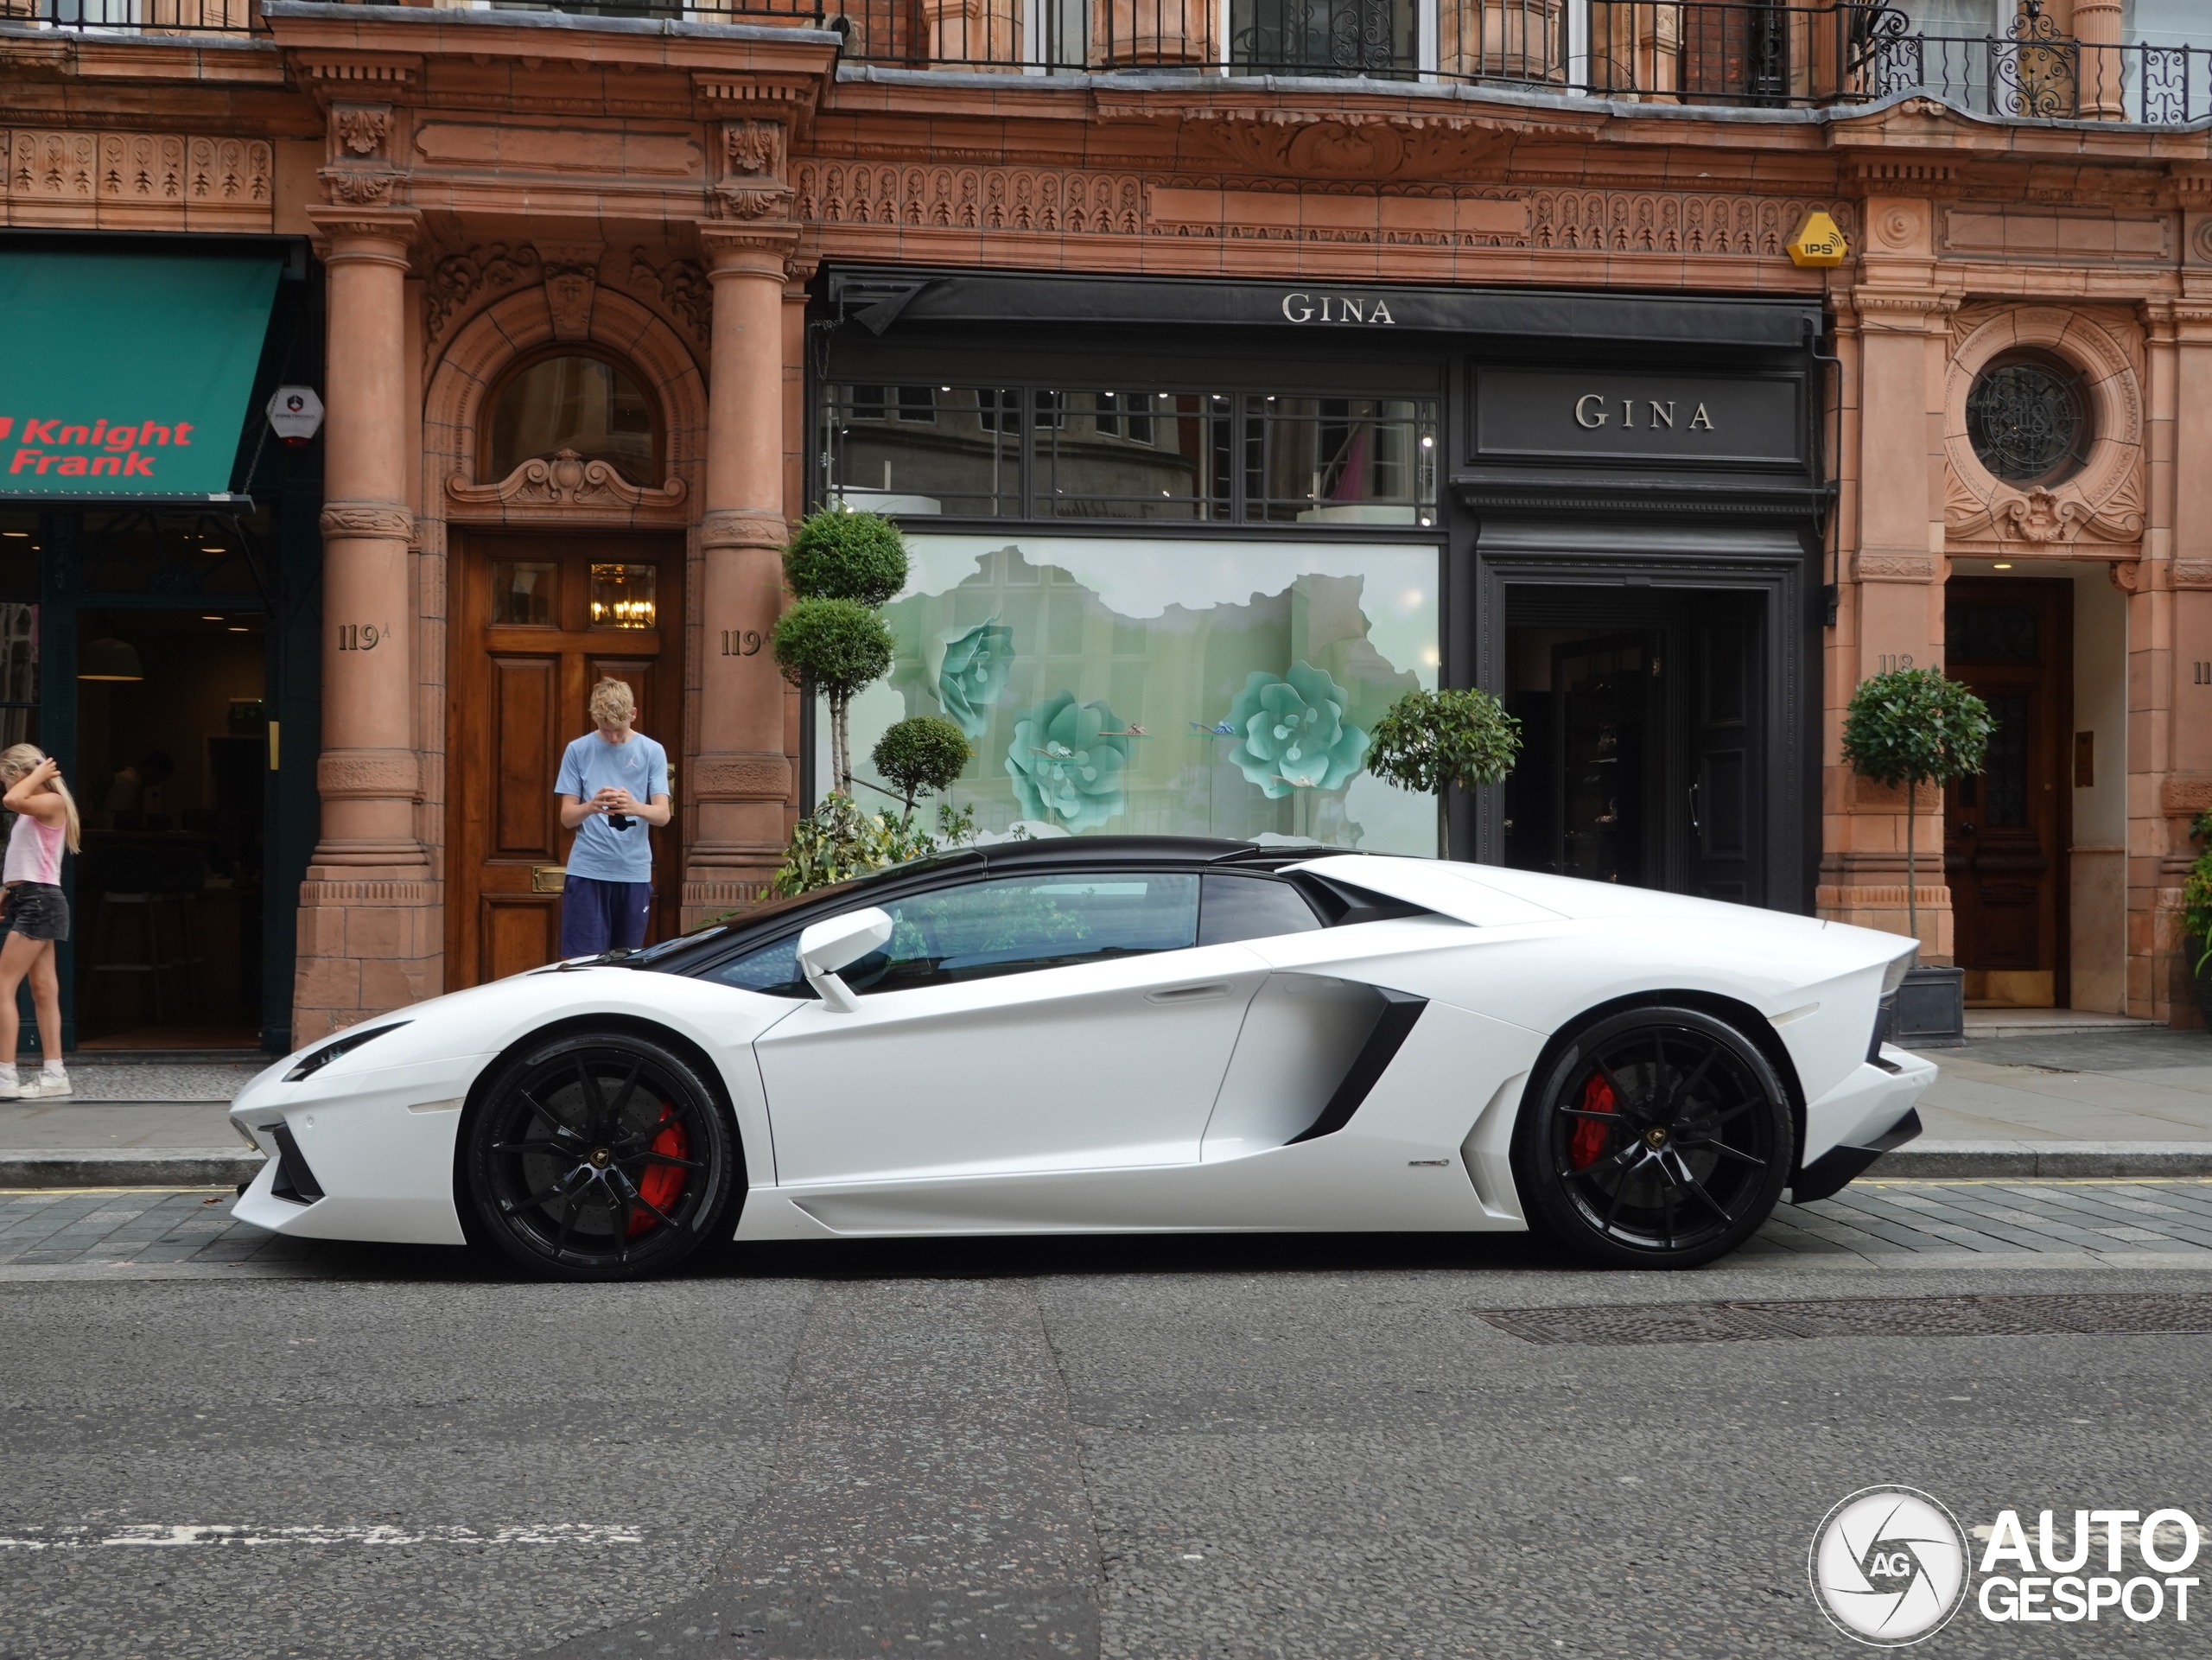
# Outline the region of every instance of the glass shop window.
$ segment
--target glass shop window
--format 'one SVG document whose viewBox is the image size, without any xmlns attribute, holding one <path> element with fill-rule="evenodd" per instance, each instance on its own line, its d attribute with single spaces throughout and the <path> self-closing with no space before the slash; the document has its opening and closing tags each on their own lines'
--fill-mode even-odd
<svg viewBox="0 0 2212 1660">
<path fill-rule="evenodd" d="M 1433 542 L 1344 541 L 1286 531 L 1269 538 L 1179 536 L 1160 527 L 1053 525 L 951 531 L 907 526 L 908 588 L 882 609 L 896 643 L 891 671 L 850 703 L 850 751 L 864 800 L 894 787 L 873 770 L 873 747 L 897 721 L 924 715 L 953 722 L 967 740 L 972 757 L 945 798 L 987 839 L 1091 834 L 1205 836 L 1434 855 L 1437 842 L 1436 802 L 1379 779 L 1368 766 L 1376 722 L 1406 692 L 1437 684 L 1440 555 Z M 817 789 L 830 777 L 830 722 L 819 700 L 814 725 Z"/>
<path fill-rule="evenodd" d="M 1223 396 L 1071 391 L 1051 394 L 1058 400 L 1058 423 L 1047 428 L 1040 419 L 1036 442 L 1038 512 L 1063 518 L 1227 519 L 1231 513 L 1231 399 Z"/>
<path fill-rule="evenodd" d="M 823 389 L 822 411 L 825 493 L 831 505 L 901 515 L 1007 516 L 1020 512 L 1023 393 L 1018 390 L 949 386 L 830 385 Z"/>
<path fill-rule="evenodd" d="M 481 448 L 483 482 L 501 481 L 525 461 L 572 451 L 584 459 L 604 461 L 632 484 L 652 488 L 663 481 L 653 402 L 639 382 L 626 371 L 597 357 L 568 354 L 541 359 L 514 373 L 495 397 Z"/>
<path fill-rule="evenodd" d="M 1249 394 L 1245 399 L 1244 450 L 1246 515 L 1249 519 L 1301 524 L 1433 525 L 1436 519 L 1436 405 L 1433 400 L 1319 398 Z"/>
</svg>

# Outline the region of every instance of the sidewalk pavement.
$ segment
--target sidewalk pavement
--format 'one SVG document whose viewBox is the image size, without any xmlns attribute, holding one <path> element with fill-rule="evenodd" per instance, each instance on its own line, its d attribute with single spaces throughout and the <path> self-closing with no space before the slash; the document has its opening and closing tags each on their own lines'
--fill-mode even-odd
<svg viewBox="0 0 2212 1660">
<path fill-rule="evenodd" d="M 2212 1175 L 2212 1034 L 2086 1018 L 2067 1011 L 1972 1012 L 1966 1046 L 1930 1053 L 1942 1072 L 1920 1104 L 1923 1136 L 1877 1161 L 1869 1179 L 2075 1177 L 2180 1178 Z M 251 1065 L 101 1061 L 73 1062 L 75 1097 L 62 1102 L 0 1103 L 0 1188 L 231 1186 L 251 1178 L 263 1159 L 242 1145 L 226 1121 L 226 1103 L 258 1069 Z"/>
</svg>

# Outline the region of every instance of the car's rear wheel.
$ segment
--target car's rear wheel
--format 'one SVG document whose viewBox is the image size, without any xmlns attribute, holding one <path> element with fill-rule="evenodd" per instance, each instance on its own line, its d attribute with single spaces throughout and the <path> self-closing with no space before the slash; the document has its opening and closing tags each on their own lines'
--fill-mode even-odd
<svg viewBox="0 0 2212 1660">
<path fill-rule="evenodd" d="M 1688 1008 L 1648 1007 L 1614 1014 L 1577 1035 L 1550 1058 L 1516 1129 L 1515 1168 L 1531 1222 L 1580 1253 L 1612 1265 L 1672 1268 L 1696 1266 L 1735 1249 L 1764 1222 L 1780 1197 L 1794 1151 L 1794 1123 L 1788 1092 L 1757 1046 L 1725 1021 Z"/>
<path fill-rule="evenodd" d="M 741 1159 L 731 1117 L 691 1064 L 666 1046 L 628 1032 L 575 1033 L 528 1049 L 507 1063 L 490 1083 L 469 1129 L 463 1167 L 481 1230 L 512 1259 L 546 1277 L 605 1281 L 642 1276 L 671 1269 L 718 1231 L 738 1184 Z"/>
</svg>

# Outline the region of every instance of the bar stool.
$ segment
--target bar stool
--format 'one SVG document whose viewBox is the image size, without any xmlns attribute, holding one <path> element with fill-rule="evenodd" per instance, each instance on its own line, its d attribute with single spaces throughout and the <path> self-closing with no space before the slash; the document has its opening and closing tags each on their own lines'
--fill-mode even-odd
<svg viewBox="0 0 2212 1660">
<path fill-rule="evenodd" d="M 100 976 L 144 976 L 155 1023 L 161 1024 L 167 1014 L 161 981 L 166 964 L 159 949 L 156 893 L 161 876 L 153 849 L 137 843 L 118 843 L 101 849 L 85 885 L 96 887 L 99 894 L 90 951 L 90 979 L 86 995 L 87 1017 L 100 1010 L 100 988 L 122 983 Z M 118 926 L 132 915 L 138 919 L 137 938 L 128 957 L 118 952 Z"/>
</svg>

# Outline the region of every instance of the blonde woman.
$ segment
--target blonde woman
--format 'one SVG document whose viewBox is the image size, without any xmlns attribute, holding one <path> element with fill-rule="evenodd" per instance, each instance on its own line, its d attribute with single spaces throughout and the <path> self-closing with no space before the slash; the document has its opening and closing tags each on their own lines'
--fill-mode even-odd
<svg viewBox="0 0 2212 1660">
<path fill-rule="evenodd" d="M 0 1099 L 52 1098 L 73 1093 L 61 1057 L 61 1024 L 54 947 L 69 935 L 69 911 L 59 883 L 63 851 L 77 853 L 80 845 L 80 823 L 76 804 L 60 775 L 58 764 L 31 744 L 17 744 L 0 752 L 0 782 L 7 785 L 0 806 L 16 815 L 0 871 L 6 892 L 5 933 L 0 933 Z M 16 1059 L 20 1034 L 16 993 L 29 975 L 43 1057 L 41 1076 L 29 1084 L 18 1083 Z"/>
<path fill-rule="evenodd" d="M 652 899 L 649 827 L 666 826 L 672 813 L 665 751 L 659 743 L 632 729 L 636 703 L 629 684 L 610 677 L 601 678 L 589 694 L 588 710 L 597 729 L 570 742 L 563 758 L 556 784 L 562 828 L 576 832 L 566 868 L 562 907 L 561 955 L 565 959 L 644 944 Z"/>
</svg>

